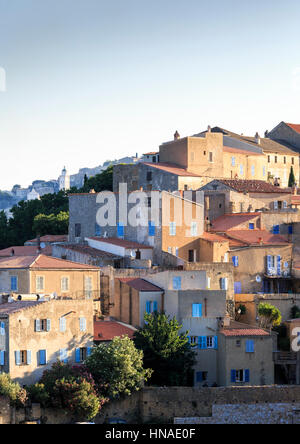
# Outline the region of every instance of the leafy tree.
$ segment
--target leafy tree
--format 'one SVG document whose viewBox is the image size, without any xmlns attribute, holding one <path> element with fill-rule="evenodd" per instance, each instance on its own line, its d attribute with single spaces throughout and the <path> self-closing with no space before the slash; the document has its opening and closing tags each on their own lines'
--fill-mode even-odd
<svg viewBox="0 0 300 444">
<path fill-rule="evenodd" d="M 68 234 L 69 216 L 69 212 L 61 212 L 57 215 L 53 214 L 48 215 L 42 214 L 35 216 L 33 224 L 33 230 L 36 235 L 57 234 Z"/>
<path fill-rule="evenodd" d="M 258 313 L 260 317 L 260 325 L 264 328 L 270 328 L 278 326 L 281 324 L 281 320 L 282 318 L 279 309 L 272 305 L 267 303 L 260 303 L 258 307 Z"/>
<path fill-rule="evenodd" d="M 121 337 L 115 337 L 108 345 L 102 344 L 94 348 L 91 354 L 87 359 L 85 364 L 93 376 L 100 392 L 105 396 L 111 399 L 120 397 L 125 395 L 129 396 L 134 392 L 140 390 L 144 383 L 151 375 L 151 369 L 143 369 L 143 352 L 135 347 L 134 342 L 126 336 Z"/>
<path fill-rule="evenodd" d="M 193 384 L 193 367 L 195 363 L 195 352 L 191 349 L 187 335 L 189 332 L 179 333 L 183 326 L 178 323 L 175 317 L 172 319 L 164 313 L 155 312 L 154 314 L 145 314 L 145 326 L 141 328 L 135 333 L 134 340 L 137 348 L 143 350 L 144 354 L 144 366 L 152 368 L 154 371 L 150 381 L 152 385 L 169 386 L 187 386 Z"/>
<path fill-rule="evenodd" d="M 8 223 L 7 217 L 4 211 L 1 211 L 0 214 L 0 249 L 6 248 L 9 244 L 10 240 L 9 238 Z"/>
<path fill-rule="evenodd" d="M 289 187 L 293 187 L 296 183 L 296 181 L 294 173 L 293 166 L 291 166 L 291 168 L 290 172 L 288 185 Z"/>
<path fill-rule="evenodd" d="M 111 166 L 99 174 L 89 178 L 85 178 L 83 187 L 81 191 L 84 192 L 88 192 L 93 189 L 97 192 L 106 191 L 112 191 L 113 189 L 113 166 Z"/>
</svg>

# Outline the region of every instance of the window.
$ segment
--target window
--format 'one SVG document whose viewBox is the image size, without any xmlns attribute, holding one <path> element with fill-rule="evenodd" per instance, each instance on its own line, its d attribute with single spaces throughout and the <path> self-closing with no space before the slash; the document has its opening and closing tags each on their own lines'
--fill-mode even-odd
<svg viewBox="0 0 300 444">
<path fill-rule="evenodd" d="M 202 350 L 210 349 L 214 349 L 217 350 L 218 348 L 218 337 L 216 336 L 199 336 L 198 341 L 198 348 Z"/>
<path fill-rule="evenodd" d="M 5 364 L 5 351 L 0 351 L 0 366 L 4 366 Z"/>
<path fill-rule="evenodd" d="M 86 318 L 82 317 L 80 318 L 79 319 L 79 324 L 80 330 L 81 332 L 85 332 L 86 330 Z"/>
<path fill-rule="evenodd" d="M 0 334 L 1 336 L 5 336 L 5 324 L 4 322 L 0 322 Z"/>
<path fill-rule="evenodd" d="M 240 175 L 244 175 L 244 169 L 243 165 L 240 165 Z"/>
<path fill-rule="evenodd" d="M 22 350 L 20 351 L 15 351 L 15 363 L 17 366 L 26 365 L 30 365 L 31 363 L 31 351 L 29 350 Z"/>
<path fill-rule="evenodd" d="M 147 301 L 146 304 L 146 313 L 150 314 L 154 312 L 157 312 L 158 310 L 158 306 L 157 301 Z"/>
<path fill-rule="evenodd" d="M 11 282 L 11 291 L 18 291 L 18 280 L 17 276 L 11 276 L 10 280 Z"/>
<path fill-rule="evenodd" d="M 135 259 L 137 260 L 141 260 L 141 251 L 140 250 L 136 250 L 135 253 Z"/>
<path fill-rule="evenodd" d="M 152 181 L 152 173 L 153 172 L 149 171 L 147 173 L 147 181 Z"/>
<path fill-rule="evenodd" d="M 191 224 L 191 236 L 194 237 L 198 235 L 198 227 L 197 222 L 193 221 Z"/>
<path fill-rule="evenodd" d="M 185 184 L 184 187 L 184 191 L 188 191 L 188 185 Z"/>
<path fill-rule="evenodd" d="M 266 168 L 264 165 L 263 170 L 263 175 L 265 178 L 266 174 Z"/>
<path fill-rule="evenodd" d="M 293 225 L 289 225 L 288 228 L 288 234 L 291 234 L 289 235 L 293 234 Z"/>
<path fill-rule="evenodd" d="M 149 221 L 148 226 L 148 235 L 151 237 L 155 236 L 155 223 L 151 221 Z"/>
<path fill-rule="evenodd" d="M 179 276 L 175 277 L 173 279 L 173 289 L 176 290 L 181 290 L 181 277 Z"/>
<path fill-rule="evenodd" d="M 192 304 L 192 317 L 197 318 L 201 318 L 202 316 L 202 304 L 196 303 L 198 304 Z"/>
<path fill-rule="evenodd" d="M 172 255 L 172 247 L 168 247 L 168 253 Z"/>
<path fill-rule="evenodd" d="M 281 262 L 282 264 L 281 256 L 277 255 L 279 256 L 268 255 L 267 258 L 267 274 L 270 276 L 274 276 L 276 275 L 281 276 L 281 267 L 282 269 Z"/>
<path fill-rule="evenodd" d="M 284 164 L 286 164 L 286 157 L 284 155 Z"/>
<path fill-rule="evenodd" d="M 177 247 L 175 247 L 175 256 L 178 257 L 179 255 L 179 248 Z"/>
<path fill-rule="evenodd" d="M 35 322 L 35 332 L 49 332 L 51 329 L 51 320 L 49 319 L 36 319 Z"/>
<path fill-rule="evenodd" d="M 85 290 L 85 296 L 87 299 L 91 299 L 93 294 L 93 281 L 92 277 L 89 276 L 85 276 L 84 284 Z"/>
<path fill-rule="evenodd" d="M 268 163 L 270 163 L 270 155 L 268 155 Z"/>
<path fill-rule="evenodd" d="M 76 225 L 75 223 L 75 237 L 80 237 L 81 235 L 81 224 L 77 223 Z"/>
<path fill-rule="evenodd" d="M 286 201 L 283 201 L 283 208 L 286 209 L 287 209 L 288 206 Z"/>
<path fill-rule="evenodd" d="M 207 381 L 208 377 L 208 372 L 204 371 L 206 372 L 196 372 L 196 382 L 203 382 Z"/>
<path fill-rule="evenodd" d="M 221 290 L 228 290 L 228 278 L 221 278 L 220 281 L 220 286 Z"/>
<path fill-rule="evenodd" d="M 249 353 L 254 353 L 254 340 L 246 340 L 246 352 Z"/>
<path fill-rule="evenodd" d="M 68 363 L 68 353 L 66 348 L 62 349 L 60 349 L 59 352 L 59 359 L 60 361 L 66 363 L 64 364 Z"/>
<path fill-rule="evenodd" d="M 224 256 L 224 263 L 228 263 L 229 261 L 229 253 L 225 253 Z"/>
<path fill-rule="evenodd" d="M 175 236 L 176 234 L 176 222 L 170 222 L 169 231 L 170 236 Z"/>
<path fill-rule="evenodd" d="M 233 166 L 234 168 L 235 164 L 235 157 L 231 157 L 231 166 Z"/>
<path fill-rule="evenodd" d="M 99 223 L 95 223 L 95 236 L 97 237 L 101 236 L 101 227 L 97 224 Z"/>
<path fill-rule="evenodd" d="M 209 289 L 211 288 L 211 277 L 207 277 L 206 280 L 206 288 Z"/>
<path fill-rule="evenodd" d="M 214 337 L 212 336 L 207 336 L 207 348 L 214 348 Z"/>
<path fill-rule="evenodd" d="M 151 204 L 152 200 L 151 202 L 151 197 L 147 197 L 147 207 L 150 208 L 151 208 Z"/>
<path fill-rule="evenodd" d="M 209 152 L 209 162 L 212 163 L 213 161 L 213 153 L 211 152 Z"/>
<path fill-rule="evenodd" d="M 77 363 L 81 363 L 87 359 L 88 355 L 87 348 L 76 348 L 75 353 L 75 362 Z"/>
<path fill-rule="evenodd" d="M 194 345 L 198 344 L 198 336 L 191 336 L 190 339 L 190 344 L 192 345 Z"/>
<path fill-rule="evenodd" d="M 274 201 L 273 204 L 274 210 L 278 210 L 278 201 Z"/>
<path fill-rule="evenodd" d="M 188 253 L 188 260 L 191 264 L 192 263 L 196 262 L 196 250 L 189 250 Z"/>
<path fill-rule="evenodd" d="M 69 290 L 69 278 L 67 277 L 62 277 L 61 280 L 61 291 L 64 292 L 68 292 Z"/>
<path fill-rule="evenodd" d="M 248 369 L 244 370 L 245 369 L 242 369 L 238 370 L 231 370 L 231 382 L 235 383 L 238 382 L 250 382 L 250 372 Z"/>
<path fill-rule="evenodd" d="M 236 340 L 236 347 L 241 347 L 241 340 Z"/>
<path fill-rule="evenodd" d="M 44 277 L 42 276 L 37 276 L 36 279 L 36 291 L 43 291 L 44 289 Z"/>
<path fill-rule="evenodd" d="M 255 167 L 253 164 L 251 167 L 251 175 L 254 176 L 255 176 Z"/>
<path fill-rule="evenodd" d="M 280 226 L 278 225 L 274 225 L 273 228 L 273 234 L 280 234 Z"/>
<path fill-rule="evenodd" d="M 274 160 L 276 164 L 278 159 L 276 155 Z"/>
<path fill-rule="evenodd" d="M 255 224 L 253 223 L 249 223 L 249 228 L 250 230 L 254 230 L 255 226 Z"/>
<path fill-rule="evenodd" d="M 291 161 L 291 162 L 294 166 L 294 158 L 292 156 Z"/>
</svg>

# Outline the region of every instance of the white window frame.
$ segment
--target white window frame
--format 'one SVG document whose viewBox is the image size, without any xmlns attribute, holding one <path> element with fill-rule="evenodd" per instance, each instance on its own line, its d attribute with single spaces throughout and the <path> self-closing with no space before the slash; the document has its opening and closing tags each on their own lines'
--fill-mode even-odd
<svg viewBox="0 0 300 444">
<path fill-rule="evenodd" d="M 192 221 L 191 224 L 191 237 L 195 237 L 198 236 L 198 225 L 196 221 Z"/>
<path fill-rule="evenodd" d="M 169 229 L 169 235 L 172 236 L 176 236 L 176 222 L 170 222 Z"/>
<path fill-rule="evenodd" d="M 37 275 L 36 278 L 36 291 L 44 291 L 45 289 L 45 276 L 41 275 Z M 39 284 L 42 282 L 42 285 Z"/>
<path fill-rule="evenodd" d="M 62 276 L 61 279 L 61 292 L 69 292 L 70 290 L 70 283 L 69 276 Z M 67 282 L 67 285 L 63 284 L 66 282 Z"/>
</svg>

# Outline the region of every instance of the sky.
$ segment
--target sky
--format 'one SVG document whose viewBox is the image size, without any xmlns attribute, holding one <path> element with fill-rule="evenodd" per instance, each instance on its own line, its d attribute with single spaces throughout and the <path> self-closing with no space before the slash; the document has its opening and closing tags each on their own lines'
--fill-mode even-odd
<svg viewBox="0 0 300 444">
<path fill-rule="evenodd" d="M 106 161 L 157 150 L 161 143 L 172 139 L 176 129 L 183 136 L 191 135 L 217 125 L 235 132 L 253 136 L 257 131 L 262 135 L 282 121 L 300 124 L 300 2 L 296 0 L 217 0 L 213 1 L 188 0 L 0 0 L 0 189 L 11 189 L 15 183 L 25 187 L 38 179 L 57 179 L 64 165 L 72 175 L 83 167 L 95 167 Z"/>
</svg>

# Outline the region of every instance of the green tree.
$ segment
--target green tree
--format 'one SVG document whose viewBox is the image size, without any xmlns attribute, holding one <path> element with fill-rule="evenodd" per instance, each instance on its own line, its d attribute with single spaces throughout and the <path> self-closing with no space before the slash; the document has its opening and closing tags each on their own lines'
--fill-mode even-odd
<svg viewBox="0 0 300 444">
<path fill-rule="evenodd" d="M 97 192 L 106 191 L 112 191 L 113 189 L 113 166 L 111 166 L 99 174 L 96 175 L 89 178 L 85 178 L 83 187 L 81 191 L 84 192 L 88 192 L 93 189 Z"/>
<path fill-rule="evenodd" d="M 144 352 L 144 366 L 152 368 L 154 371 L 150 381 L 151 385 L 168 386 L 184 386 L 193 385 L 193 367 L 195 363 L 195 354 L 190 346 L 188 338 L 188 332 L 181 333 L 182 326 L 178 322 L 175 317 L 171 319 L 164 313 L 155 312 L 154 314 L 145 314 L 145 326 L 141 328 L 135 333 L 134 340 L 136 347 Z"/>
<path fill-rule="evenodd" d="M 69 212 L 61 212 L 57 215 L 53 214 L 48 215 L 42 214 L 35 216 L 33 223 L 33 230 L 36 235 L 40 235 L 42 236 L 48 234 L 68 234 L 69 216 Z"/>
<path fill-rule="evenodd" d="M 13 382 L 9 375 L 10 374 L 3 373 L 1 374 L 0 375 L 0 395 L 5 396 L 9 398 L 12 405 L 20 406 L 24 406 L 27 400 L 27 394 L 26 390 L 19 385 L 19 383 Z"/>
<path fill-rule="evenodd" d="M 10 234 L 8 228 L 8 220 L 6 215 L 4 211 L 1 211 L 0 214 L 0 249 L 6 248 L 9 245 L 10 241 Z"/>
<path fill-rule="evenodd" d="M 140 390 L 144 383 L 151 375 L 151 369 L 143 369 L 143 352 L 135 347 L 134 342 L 126 336 L 121 337 L 115 337 L 108 345 L 102 344 L 94 348 L 91 354 L 87 359 L 85 364 L 92 375 L 98 387 L 99 392 L 111 399 L 117 398 L 125 395 L 128 396 L 134 392 Z"/>
<path fill-rule="evenodd" d="M 260 303 L 258 307 L 258 313 L 260 317 L 260 323 L 261 327 L 266 328 L 270 328 L 278 326 L 281 324 L 281 320 L 282 318 L 279 309 L 272 305 L 267 303 Z"/>
<path fill-rule="evenodd" d="M 288 185 L 289 187 L 293 187 L 296 183 L 296 181 L 294 173 L 293 166 L 291 166 L 291 168 L 290 172 Z"/>
</svg>

